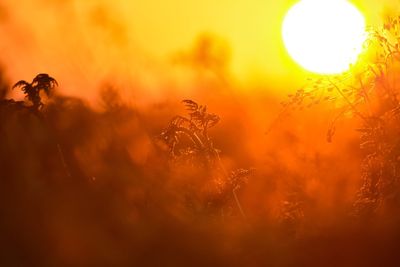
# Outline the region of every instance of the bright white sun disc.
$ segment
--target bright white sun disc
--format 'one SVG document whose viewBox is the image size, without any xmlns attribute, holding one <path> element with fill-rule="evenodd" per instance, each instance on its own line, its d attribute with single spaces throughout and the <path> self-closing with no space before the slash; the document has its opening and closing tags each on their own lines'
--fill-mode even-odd
<svg viewBox="0 0 400 267">
<path fill-rule="evenodd" d="M 349 69 L 350 64 L 355 63 L 362 49 L 362 45 L 365 40 L 365 21 L 363 16 L 357 8 L 345 0 L 302 0 L 293 6 L 287 13 L 284 20 L 282 30 L 282 35 L 285 46 L 288 52 L 294 60 L 304 68 L 315 73 L 326 74 L 334 74 L 341 73 Z"/>
</svg>

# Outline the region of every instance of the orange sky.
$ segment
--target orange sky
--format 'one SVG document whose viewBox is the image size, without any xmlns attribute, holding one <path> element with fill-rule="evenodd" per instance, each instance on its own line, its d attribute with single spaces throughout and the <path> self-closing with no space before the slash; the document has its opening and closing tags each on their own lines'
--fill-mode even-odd
<svg viewBox="0 0 400 267">
<path fill-rule="evenodd" d="M 120 1 L 121 6 L 140 44 L 153 54 L 162 57 L 168 56 L 170 52 L 178 50 L 183 46 L 191 43 L 198 33 L 205 32 L 211 32 L 226 39 L 232 47 L 234 55 L 232 65 L 234 72 L 240 76 L 248 75 L 255 71 L 270 76 L 291 74 L 287 55 L 281 40 L 281 24 L 285 13 L 296 0 L 275 1 L 267 0 L 230 1 L 226 0 L 215 1 L 211 0 L 195 1 L 172 0 L 168 1 L 151 0 L 145 1 Z M 383 1 L 353 1 L 365 14 L 369 23 L 374 22 L 385 5 Z"/>
<path fill-rule="evenodd" d="M 294 84 L 301 82 L 308 74 L 303 71 L 290 60 L 282 44 L 280 28 L 285 13 L 295 0 L 276 1 L 266 0 L 240 0 L 234 1 L 222 0 L 218 1 L 210 0 L 197 1 L 171 0 L 167 1 L 151 0 L 141 1 L 119 0 L 90 0 L 86 1 L 70 0 L 18 0 L 3 0 L 1 5 L 0 28 L 0 60 L 6 67 L 11 80 L 22 79 L 29 79 L 39 72 L 47 72 L 58 78 L 69 92 L 82 95 L 100 83 L 111 78 L 118 84 L 132 83 L 145 89 L 148 96 L 158 95 L 163 85 L 173 83 L 177 78 L 175 66 L 171 66 L 172 59 L 178 52 L 190 49 L 199 34 L 210 33 L 227 42 L 231 53 L 230 69 L 235 79 L 243 84 L 266 83 L 272 82 L 279 87 L 286 87 L 288 79 Z M 364 12 L 368 24 L 376 24 L 381 16 L 388 10 L 392 10 L 398 1 L 358 0 L 353 2 Z"/>
</svg>

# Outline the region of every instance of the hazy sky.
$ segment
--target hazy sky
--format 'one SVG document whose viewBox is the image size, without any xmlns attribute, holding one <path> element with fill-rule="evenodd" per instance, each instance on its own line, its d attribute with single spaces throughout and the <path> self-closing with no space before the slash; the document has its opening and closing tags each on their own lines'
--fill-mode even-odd
<svg viewBox="0 0 400 267">
<path fill-rule="evenodd" d="M 175 78 L 170 73 L 170 63 L 175 53 L 187 50 L 192 46 L 196 37 L 203 33 L 210 33 L 225 41 L 230 48 L 231 58 L 230 68 L 236 79 L 244 82 L 254 80 L 284 82 L 291 78 L 304 76 L 304 72 L 291 61 L 286 53 L 281 40 L 281 24 L 285 13 L 296 0 L 273 1 L 269 0 L 206 0 L 200 1 L 178 0 L 149 0 L 143 1 L 133 0 L 3 0 L 0 6 L 0 59 L 6 67 L 8 75 L 13 79 L 23 78 L 28 79 L 39 72 L 48 72 L 65 80 L 64 85 L 68 86 L 70 91 L 82 93 L 82 87 L 91 87 L 112 77 L 116 82 L 124 83 L 128 78 L 149 89 L 150 93 L 161 83 Z M 369 24 L 376 24 L 383 14 L 392 12 L 399 1 L 364 0 L 353 1 L 363 11 Z"/>
</svg>

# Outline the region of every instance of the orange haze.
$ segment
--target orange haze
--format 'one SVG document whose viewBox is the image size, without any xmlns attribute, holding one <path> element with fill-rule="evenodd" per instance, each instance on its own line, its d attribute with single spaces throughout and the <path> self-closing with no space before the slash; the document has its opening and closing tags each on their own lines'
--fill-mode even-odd
<svg viewBox="0 0 400 267">
<path fill-rule="evenodd" d="M 398 258 L 398 224 L 389 229 L 371 223 L 373 230 L 355 227 L 348 215 L 362 181 L 360 165 L 363 159 L 358 132 L 360 121 L 346 113 L 336 122 L 336 131 L 331 143 L 327 142 L 327 132 L 339 112 L 335 107 L 321 104 L 310 109 L 282 112 L 281 101 L 305 84 L 310 74 L 298 67 L 284 51 L 280 30 L 283 16 L 295 0 L 201 0 L 1 0 L 0 8 L 0 266 L 325 266 L 390 266 L 387 261 L 379 261 L 379 257 Z M 246 216 L 241 215 L 230 193 L 229 205 L 214 209 L 212 215 L 204 215 L 206 193 L 213 181 L 210 175 L 187 164 L 180 168 L 170 163 L 167 148 L 156 139 L 174 116 L 188 114 L 181 102 L 185 98 L 207 105 L 207 111 L 218 115 L 221 121 L 209 130 L 213 147 L 220 150 L 221 164 L 229 171 L 242 168 L 255 170 L 247 184 L 237 191 Z M 58 81 L 57 94 L 44 105 L 43 114 L 6 98 L 23 99 L 22 93 L 9 88 L 20 79 L 30 81 L 39 73 L 47 73 Z M 397 12 L 398 0 L 356 0 L 356 4 L 365 15 L 368 25 L 379 25 L 383 17 Z M 295 214 L 295 219 L 281 220 Z M 301 208 L 287 207 L 300 203 Z"/>
</svg>

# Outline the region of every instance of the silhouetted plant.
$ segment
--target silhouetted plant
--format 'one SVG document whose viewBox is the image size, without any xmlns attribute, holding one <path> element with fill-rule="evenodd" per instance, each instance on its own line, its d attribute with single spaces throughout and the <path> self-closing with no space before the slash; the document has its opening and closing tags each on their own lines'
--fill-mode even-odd
<svg viewBox="0 0 400 267">
<path fill-rule="evenodd" d="M 218 175 L 214 178 L 216 186 L 217 195 L 206 205 L 213 206 L 218 206 L 222 208 L 230 198 L 229 196 L 233 196 L 235 202 L 242 216 L 246 217 L 237 195 L 237 190 L 244 184 L 248 177 L 252 174 L 253 170 L 239 169 L 228 174 L 223 165 L 220 158 L 220 151 L 214 147 L 214 144 L 209 134 L 208 130 L 216 125 L 220 120 L 219 116 L 208 112 L 206 106 L 199 105 L 195 102 L 191 100 L 182 100 L 188 112 L 188 117 L 176 116 L 171 120 L 169 124 L 162 132 L 160 137 L 167 145 L 171 159 L 175 161 L 188 162 L 194 165 L 198 164 L 210 172 L 215 169 Z"/>
<path fill-rule="evenodd" d="M 43 114 L 38 112 L 44 105 L 40 94 L 42 91 L 49 97 L 57 85 L 58 87 L 58 82 L 53 78 L 47 74 L 42 73 L 36 76 L 30 84 L 24 80 L 20 80 L 11 88 L 21 88 L 22 92 L 24 93 L 26 98 L 32 103 L 31 107 L 35 114 L 41 121 L 45 123 L 44 125 L 49 126 L 47 120 Z M 64 154 L 62 149 L 60 143 L 56 143 L 59 158 L 61 162 L 68 177 L 71 177 L 70 172 L 65 160 Z M 12 105 L 14 109 L 18 107 L 26 109 L 26 106 L 24 106 L 22 101 L 7 100 L 9 105 Z M 50 130 L 50 127 L 46 129 Z"/>
<path fill-rule="evenodd" d="M 212 141 L 208 134 L 208 130 L 219 122 L 220 118 L 216 115 L 207 112 L 207 107 L 199 105 L 191 100 L 182 100 L 188 110 L 189 118 L 181 116 L 177 116 L 173 118 L 165 130 L 161 133 L 161 137 L 169 147 L 169 151 L 172 158 L 192 157 L 196 156 L 201 158 L 203 163 L 212 166 L 214 160 L 219 157 L 219 151 L 215 149 Z M 181 145 L 185 136 L 190 141 L 184 146 Z"/>
<path fill-rule="evenodd" d="M 380 208 L 395 207 L 400 208 L 400 111 L 400 104 L 399 100 L 400 88 L 398 76 L 398 71 L 400 64 L 400 16 L 388 18 L 381 30 L 369 30 L 369 35 L 365 44 L 365 53 L 360 58 L 359 62 L 349 71 L 339 75 L 318 77 L 310 80 L 310 85 L 297 90 L 294 94 L 288 96 L 289 100 L 283 103 L 285 111 L 310 107 L 323 101 L 332 101 L 340 110 L 337 115 L 332 121 L 327 133 L 327 141 L 331 142 L 336 129 L 335 124 L 344 114 L 350 114 L 360 118 L 362 126 L 359 130 L 361 139 L 360 148 L 364 151 L 365 155 L 362 165 L 362 173 L 363 183 L 356 197 L 354 205 L 354 213 L 359 216 L 374 213 Z M 371 56 L 372 51 L 376 54 Z"/>
<path fill-rule="evenodd" d="M 16 83 L 12 89 L 20 87 L 23 92 L 28 100 L 31 101 L 34 110 L 38 110 L 44 105 L 41 98 L 40 93 L 42 90 L 47 96 L 51 96 L 50 95 L 53 90 L 58 84 L 56 80 L 47 74 L 38 74 L 31 83 L 26 82 L 25 80 L 21 80 Z"/>
</svg>

